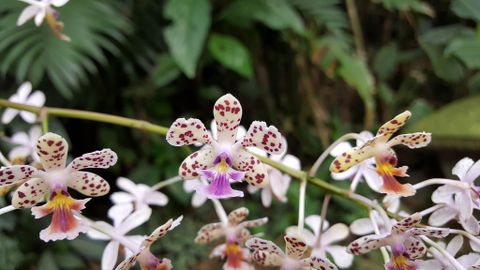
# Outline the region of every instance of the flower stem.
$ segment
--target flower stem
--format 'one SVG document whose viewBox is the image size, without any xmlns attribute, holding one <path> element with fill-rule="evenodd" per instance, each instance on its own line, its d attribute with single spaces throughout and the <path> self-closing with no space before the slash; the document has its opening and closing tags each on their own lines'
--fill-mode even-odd
<svg viewBox="0 0 480 270">
<path fill-rule="evenodd" d="M 0 163 L 1 163 L 5 166 L 10 166 L 12 165 L 9 160 L 5 157 L 1 151 L 0 152 Z"/>
<path fill-rule="evenodd" d="M 175 176 L 175 177 L 170 178 L 162 181 L 156 184 L 151 187 L 152 190 L 158 190 L 169 185 L 173 184 L 182 180 L 183 179 L 179 176 Z"/>
<path fill-rule="evenodd" d="M 44 133 L 48 133 L 49 128 L 48 109 L 44 108 L 39 112 L 39 113 L 41 120 L 41 125 L 43 134 Z"/>
<path fill-rule="evenodd" d="M 81 119 L 107 123 L 112 124 L 143 130 L 154 133 L 162 135 L 166 135 L 168 128 L 150 123 L 146 121 L 117 116 L 101 113 L 86 111 L 70 109 L 59 108 L 53 107 L 41 107 L 33 106 L 17 103 L 12 102 L 4 99 L 0 99 L 0 107 L 7 107 L 30 112 L 34 113 L 38 115 L 42 110 L 48 110 L 48 115 L 51 116 Z"/>
<path fill-rule="evenodd" d="M 319 233 L 315 242 L 315 247 L 319 248 L 321 244 L 321 237 L 323 232 L 323 228 L 326 220 L 326 215 L 328 210 L 328 206 L 332 195 L 328 194 L 326 196 L 325 194 L 324 200 L 322 205 L 321 214 L 321 218 L 319 226 Z"/>
<path fill-rule="evenodd" d="M 432 178 L 413 185 L 413 188 L 417 190 L 431 185 L 450 185 L 462 188 L 465 186 L 465 183 L 455 180 L 440 178 Z"/>
<path fill-rule="evenodd" d="M 302 235 L 303 229 L 304 229 L 305 209 L 305 197 L 306 193 L 307 181 L 306 179 L 301 179 L 299 191 L 299 204 L 298 223 L 298 235 Z"/>
<path fill-rule="evenodd" d="M 473 235 L 465 231 L 456 229 L 449 229 L 450 233 L 463 235 L 465 237 L 469 239 L 473 242 L 480 246 L 480 239 Z"/>
<path fill-rule="evenodd" d="M 377 223 L 373 215 L 373 211 L 371 209 L 369 212 L 369 217 L 372 223 L 374 230 L 375 234 L 380 235 L 380 231 Z M 390 261 L 390 257 L 386 248 L 384 247 L 382 247 L 380 248 L 384 262 L 386 263 Z"/>
<path fill-rule="evenodd" d="M 422 216 L 422 217 L 427 215 L 435 211 L 440 208 L 444 207 L 446 205 L 442 204 L 437 204 L 435 205 L 430 207 L 418 213 Z"/>
<path fill-rule="evenodd" d="M 421 235 L 420 238 L 431 246 L 438 250 L 444 256 L 445 256 L 455 268 L 457 270 L 466 270 L 450 253 L 433 241 L 427 237 L 423 235 Z"/>
<path fill-rule="evenodd" d="M 6 206 L 2 208 L 0 208 L 0 215 L 2 215 L 6 213 L 10 212 L 14 210 L 16 210 L 16 208 L 11 205 L 7 205 L 9 206 Z"/>
</svg>

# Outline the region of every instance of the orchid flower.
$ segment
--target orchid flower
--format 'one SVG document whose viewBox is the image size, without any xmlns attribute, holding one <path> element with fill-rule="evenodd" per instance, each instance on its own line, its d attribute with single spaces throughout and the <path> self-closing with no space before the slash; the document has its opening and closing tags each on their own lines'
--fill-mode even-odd
<svg viewBox="0 0 480 270">
<path fill-rule="evenodd" d="M 387 265 L 387 270 L 415 270 L 417 265 L 412 259 L 417 259 L 425 255 L 427 249 L 423 243 L 418 237 L 422 235 L 440 238 L 447 236 L 449 233 L 447 229 L 416 228 L 415 226 L 421 223 L 422 216 L 418 213 L 415 214 L 403 219 L 394 225 L 390 232 L 365 236 L 354 241 L 348 245 L 348 252 L 354 255 L 364 254 L 384 246 L 390 246 L 392 251 L 392 259 Z"/>
<path fill-rule="evenodd" d="M 266 164 L 267 169 L 268 179 L 269 184 L 263 187 L 261 191 L 261 200 L 264 207 L 270 207 L 272 202 L 272 197 L 274 197 L 279 201 L 283 203 L 287 202 L 287 197 L 286 195 L 291 181 L 291 177 L 287 174 L 283 174 L 282 172 L 275 168 Z M 250 151 L 262 156 L 266 156 L 273 160 L 281 163 L 284 165 L 297 170 L 301 170 L 300 160 L 296 157 L 285 152 L 279 155 L 268 155 L 265 151 L 255 148 Z M 247 190 L 251 193 L 254 193 L 259 190 L 259 187 L 249 185 Z M 287 140 L 283 139 L 285 146 Z"/>
<path fill-rule="evenodd" d="M 248 249 L 242 248 L 246 240 L 250 237 L 250 233 L 247 228 L 249 228 L 263 225 L 268 221 L 268 218 L 263 218 L 244 221 L 250 212 L 246 207 L 241 207 L 229 213 L 227 225 L 221 222 L 204 225 L 199 231 L 195 240 L 196 243 L 209 243 L 221 237 L 225 237 L 226 241 L 225 243 L 215 247 L 211 254 L 211 257 L 216 257 L 227 258 L 223 269 L 243 269 L 241 270 L 252 269 L 251 265 L 248 262 L 250 255 Z"/>
<path fill-rule="evenodd" d="M 457 163 L 452 170 L 452 174 L 457 175 L 460 180 L 453 182 L 457 185 L 451 184 L 447 184 L 439 187 L 432 195 L 432 200 L 441 202 L 445 200 L 449 203 L 450 208 L 444 208 L 441 213 L 436 213 L 437 217 L 439 215 L 448 220 L 455 218 L 457 218 L 462 226 L 469 231 L 478 233 L 478 223 L 473 214 L 474 209 L 480 209 L 480 186 L 476 186 L 474 182 L 480 174 L 480 160 L 476 162 L 469 158 L 464 158 Z"/>
<path fill-rule="evenodd" d="M 307 258 L 303 258 L 308 247 L 305 241 L 301 239 L 301 237 L 294 235 L 286 235 L 284 239 L 286 243 L 286 253 L 283 252 L 277 245 L 270 241 L 264 240 L 260 238 L 254 237 L 250 239 L 246 242 L 246 246 L 253 250 L 252 259 L 261 265 L 266 266 L 275 266 L 280 267 L 281 270 L 306 270 L 310 269 L 325 270 L 332 270 L 338 268 L 326 259 L 313 255 Z"/>
<path fill-rule="evenodd" d="M 17 21 L 17 26 L 23 25 L 24 23 L 34 17 L 34 22 L 37 27 L 41 25 L 45 19 L 57 38 L 66 41 L 70 41 L 69 37 L 61 33 L 64 27 L 63 23 L 57 20 L 60 14 L 57 10 L 50 6 L 60 7 L 66 4 L 70 0 L 18 0 L 30 4 L 30 6 L 26 7 L 22 12 Z"/>
<path fill-rule="evenodd" d="M 445 257 L 445 256 L 433 248 L 429 248 L 428 252 L 430 253 L 433 258 L 428 260 L 421 261 L 417 261 L 418 266 L 419 266 L 418 270 L 455 270 L 455 268 Z M 460 235 L 453 237 L 445 248 L 444 242 L 436 243 L 441 247 L 445 249 L 453 258 L 460 250 L 463 244 L 463 237 Z M 456 259 L 461 265 L 467 269 L 475 265 L 480 263 L 480 254 L 474 253 L 470 253 L 461 256 Z"/>
<path fill-rule="evenodd" d="M 163 237 L 171 230 L 178 226 L 182 220 L 184 216 L 181 216 L 175 220 L 170 219 L 164 224 L 160 226 L 155 230 L 144 240 L 136 251 L 134 251 L 132 255 L 128 257 L 117 266 L 114 270 L 127 270 L 131 268 L 138 260 L 141 269 L 150 270 L 168 270 L 172 269 L 172 265 L 170 260 L 165 258 L 160 259 L 151 253 L 150 249 L 151 245 L 159 239 Z"/>
<path fill-rule="evenodd" d="M 148 221 L 152 212 L 151 208 L 142 208 L 130 214 L 126 215 L 121 212 L 114 216 L 110 216 L 113 220 L 113 227 L 108 223 L 101 221 L 95 222 L 95 229 L 90 229 L 86 234 L 91 238 L 97 240 L 107 240 L 109 241 L 105 248 L 102 256 L 101 265 L 101 270 L 111 270 L 115 267 L 118 257 L 119 250 L 121 250 L 121 244 L 117 239 L 124 239 L 131 242 L 136 246 L 140 246 L 145 237 L 138 235 L 125 235 L 130 231 L 138 227 Z M 127 247 L 124 248 L 125 257 L 130 257 L 134 253 Z M 133 210 L 133 205 L 125 206 L 132 209 L 125 209 L 124 213 L 126 212 L 131 213 Z M 105 234 L 98 230 L 100 227 L 102 231 L 107 231 L 110 235 L 114 234 L 114 238 Z"/>
<path fill-rule="evenodd" d="M 17 103 L 23 104 L 40 107 L 44 105 L 45 101 L 45 97 L 44 93 L 38 90 L 34 92 L 30 95 L 32 90 L 32 86 L 30 82 L 24 82 L 18 89 L 16 93 L 9 98 L 9 101 Z M 25 111 L 20 111 L 16 109 L 11 108 L 7 108 L 2 116 L 2 123 L 7 124 L 13 120 L 17 114 L 20 114 L 21 118 L 25 121 L 29 123 L 35 123 L 37 116 L 33 113 Z"/>
<path fill-rule="evenodd" d="M 71 240 L 77 237 L 79 233 L 88 231 L 88 227 L 80 220 L 73 215 L 79 213 L 90 199 L 76 200 L 71 197 L 67 190 L 68 186 L 87 196 L 102 196 L 109 192 L 109 183 L 94 173 L 79 171 L 88 168 L 107 168 L 114 165 L 118 159 L 116 153 L 109 149 L 105 149 L 85 154 L 73 160 L 69 165 L 65 166 L 67 157 L 68 145 L 64 138 L 54 133 L 48 133 L 37 139 L 36 152 L 40 159 L 44 170 L 40 170 L 28 165 L 13 165 L 0 170 L 0 187 L 24 181 L 24 183 L 13 193 L 12 204 L 14 208 L 32 208 L 32 213 L 37 219 L 53 213 L 51 225 L 40 232 L 40 238 L 45 241 L 67 239 Z M 47 203 L 41 206 L 32 207 L 47 197 Z"/>
<path fill-rule="evenodd" d="M 124 177 L 119 177 L 117 180 L 117 186 L 123 190 L 119 192 L 114 192 L 111 196 L 111 200 L 115 204 L 111 209 L 112 211 L 121 212 L 123 208 L 124 210 L 130 209 L 130 205 L 137 210 L 144 208 L 150 208 L 149 205 L 164 206 L 168 203 L 168 197 L 164 194 L 156 190 L 153 190 L 151 187 L 144 184 L 136 184 L 132 181 Z"/>
<path fill-rule="evenodd" d="M 17 146 L 11 149 L 8 155 L 10 161 L 21 160 L 26 161 L 28 157 L 31 157 L 34 162 L 40 162 L 40 158 L 36 153 L 35 147 L 39 137 L 43 134 L 40 126 L 32 126 L 30 129 L 28 134 L 25 132 L 19 132 L 15 133 L 10 137 L 9 142 Z"/>
<path fill-rule="evenodd" d="M 367 141 L 361 146 L 357 146 L 337 157 L 332 163 L 329 170 L 334 173 L 341 173 L 367 159 L 374 157 L 376 164 L 376 171 L 383 179 L 383 183 L 379 190 L 382 193 L 399 195 L 405 197 L 414 195 L 416 191 L 411 184 L 401 184 L 396 180 L 395 176 L 406 177 L 407 166 L 397 168 L 397 157 L 392 147 L 402 143 L 410 148 L 416 148 L 423 147 L 429 144 L 431 140 L 431 133 L 419 132 L 408 134 L 402 134 L 390 139 L 392 135 L 410 119 L 411 115 L 410 111 L 405 111 L 381 126 L 375 137 Z"/>
<path fill-rule="evenodd" d="M 430 215 L 429 220 L 429 224 L 433 226 L 443 226 L 448 222 L 453 219 L 457 220 L 462 226 L 465 230 L 474 235 L 478 235 L 480 231 L 480 227 L 477 219 L 474 214 L 470 216 L 466 219 L 461 219 L 460 217 L 464 207 L 461 202 L 457 202 L 457 200 L 461 200 L 461 193 L 454 196 L 452 194 L 446 195 L 442 193 L 444 193 L 441 189 L 437 189 L 432 195 L 432 200 L 433 202 L 441 205 L 441 207 L 436 210 Z M 474 210 L 479 208 L 475 205 L 473 205 Z"/>
<path fill-rule="evenodd" d="M 332 178 L 335 180 L 341 180 L 352 179 L 352 190 L 355 190 L 358 182 L 364 180 L 372 190 L 377 191 L 377 193 L 380 188 L 382 183 L 382 177 L 376 172 L 375 163 L 375 158 L 371 157 L 366 159 L 362 161 L 356 165 L 340 173 L 331 173 Z M 350 143 L 346 142 L 340 142 L 335 148 L 334 147 L 330 153 L 333 157 L 339 156 L 343 153 L 351 150 L 353 147 Z M 359 140 L 356 141 L 356 146 L 359 147 L 363 145 L 363 143 L 373 138 L 373 134 L 368 131 L 361 131 L 358 135 L 364 139 L 363 141 Z"/>
<path fill-rule="evenodd" d="M 305 241 L 308 247 L 312 248 L 311 254 L 322 258 L 326 258 L 326 253 L 331 255 L 335 264 L 341 268 L 346 268 L 350 267 L 353 261 L 353 255 L 347 253 L 346 246 L 334 245 L 332 244 L 345 239 L 348 237 L 349 231 L 348 227 L 344 224 L 338 223 L 330 227 L 328 221 L 324 221 L 322 231 L 320 234 L 320 225 L 322 220 L 319 215 L 311 215 L 306 218 L 305 222 L 311 229 L 311 231 L 304 229 L 302 232 L 302 237 Z M 287 228 L 286 234 L 289 235 L 294 234 L 298 229 L 297 225 Z"/>
<path fill-rule="evenodd" d="M 183 188 L 185 192 L 190 193 L 194 192 L 192 196 L 192 198 L 191 202 L 192 206 L 196 208 L 201 206 L 206 202 L 208 198 L 204 195 L 200 193 L 195 192 L 194 191 L 200 186 L 202 185 L 202 182 L 198 179 L 191 179 L 193 180 L 184 181 L 183 186 Z"/>
<path fill-rule="evenodd" d="M 198 142 L 207 145 L 186 158 L 179 168 L 179 174 L 184 180 L 194 179 L 202 176 L 210 181 L 210 185 L 198 187 L 197 191 L 211 198 L 219 198 L 240 197 L 244 195 L 242 191 L 232 189 L 230 181 L 240 182 L 243 178 L 252 186 L 265 186 L 267 182 L 267 170 L 263 163 L 253 155 L 246 151 L 245 147 L 254 147 L 261 148 L 271 154 L 283 153 L 285 145 L 281 141 L 282 136 L 274 126 L 267 127 L 265 122 L 254 121 L 242 140 L 236 140 L 236 135 L 242 114 L 242 109 L 238 100 L 232 94 L 227 94 L 218 99 L 215 104 L 213 112 L 217 127 L 218 140 L 214 140 L 201 121 L 193 118 L 188 119 L 182 118 L 177 119 L 171 126 L 167 134 L 167 141 L 172 145 L 176 146 L 189 145 Z"/>
</svg>

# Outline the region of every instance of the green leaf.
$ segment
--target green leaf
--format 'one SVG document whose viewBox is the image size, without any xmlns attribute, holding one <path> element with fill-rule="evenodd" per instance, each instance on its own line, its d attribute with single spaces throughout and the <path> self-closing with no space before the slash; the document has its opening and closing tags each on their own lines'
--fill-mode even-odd
<svg viewBox="0 0 480 270">
<path fill-rule="evenodd" d="M 480 1 L 476 0 L 454 0 L 451 4 L 451 10 L 458 16 L 465 19 L 472 19 L 478 21 L 480 21 Z"/>
<path fill-rule="evenodd" d="M 44 269 L 55 270 L 59 270 L 59 268 L 55 261 L 55 260 L 51 252 L 47 251 L 43 253 L 39 261 L 38 265 L 38 269 Z"/>
<path fill-rule="evenodd" d="M 252 62 L 250 54 L 248 50 L 240 41 L 235 38 L 231 36 L 216 34 L 212 34 L 208 42 L 208 49 L 213 58 L 219 62 L 225 67 L 230 69 L 247 78 L 252 78 L 253 73 Z"/>
<path fill-rule="evenodd" d="M 462 25 L 449 25 L 445 26 L 433 28 L 422 34 L 421 37 L 422 41 L 427 42 L 434 45 L 444 45 L 448 44 L 452 40 L 456 38 L 469 37 L 475 37 L 475 32 L 472 28 L 466 27 Z"/>
<path fill-rule="evenodd" d="M 431 6 L 426 3 L 416 0 L 382 0 L 382 2 L 385 8 L 389 10 L 410 11 L 410 10 L 425 14 L 431 17 L 432 17 L 436 14 L 435 13 Z"/>
<path fill-rule="evenodd" d="M 459 58 L 468 68 L 472 69 L 476 68 L 480 68 L 480 40 L 476 38 L 470 39 L 457 39 L 453 41 L 449 44 L 445 50 L 445 55 L 453 55 Z"/>
<path fill-rule="evenodd" d="M 152 73 L 151 76 L 154 83 L 157 87 L 161 87 L 165 86 L 176 79 L 180 74 L 180 70 L 171 56 L 171 55 L 165 53 L 158 56 L 157 64 Z"/>
<path fill-rule="evenodd" d="M 211 8 L 208 0 L 169 0 L 166 4 L 164 12 L 165 17 L 172 20 L 172 24 L 164 30 L 164 36 L 170 52 L 173 58 L 179 67 L 187 77 L 194 78 L 196 68 L 211 22 Z"/>
<path fill-rule="evenodd" d="M 480 96 L 476 95 L 453 102 L 441 108 L 407 129 L 407 132 L 422 130 L 433 133 L 433 138 L 432 142 L 435 144 L 459 147 L 475 147 L 477 150 L 480 140 L 480 121 L 478 121 L 478 115 L 480 115 Z"/>
<path fill-rule="evenodd" d="M 435 74 L 440 78 L 448 82 L 456 82 L 460 80 L 465 76 L 463 67 L 459 61 L 451 56 L 444 55 L 440 47 L 429 43 L 419 38 L 419 42 L 421 46 L 427 54 L 432 64 L 433 70 Z"/>
<path fill-rule="evenodd" d="M 390 44 L 381 48 L 376 55 L 374 60 L 373 67 L 374 72 L 378 75 L 380 79 L 385 80 L 389 79 L 396 70 L 399 61 L 398 56 L 399 56 L 399 52 L 396 44 Z"/>
<path fill-rule="evenodd" d="M 477 73 L 469 79 L 468 83 L 468 87 L 470 94 L 480 94 L 480 72 Z"/>
<path fill-rule="evenodd" d="M 278 30 L 291 29 L 299 34 L 305 34 L 305 28 L 302 19 L 293 7 L 285 0 L 265 0 L 261 1 L 255 0 L 237 0 L 232 3 L 221 12 L 220 18 L 228 21 L 233 24 L 241 26 L 249 26 L 254 21 L 258 21 L 273 29 Z"/>
<path fill-rule="evenodd" d="M 349 85 L 356 89 L 362 99 L 367 103 L 372 102 L 374 91 L 374 79 L 367 66 L 364 61 L 357 57 L 349 55 L 345 53 L 338 54 L 338 58 L 341 64 L 338 70 L 339 76 L 343 78 Z"/>
</svg>

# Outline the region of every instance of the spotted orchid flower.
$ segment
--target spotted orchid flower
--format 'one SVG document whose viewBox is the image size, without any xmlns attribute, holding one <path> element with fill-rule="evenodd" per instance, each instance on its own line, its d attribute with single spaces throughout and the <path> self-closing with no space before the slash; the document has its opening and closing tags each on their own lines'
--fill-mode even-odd
<svg viewBox="0 0 480 270">
<path fill-rule="evenodd" d="M 275 198 L 279 201 L 283 203 L 287 202 L 287 197 L 286 195 L 291 181 L 291 177 L 287 174 L 283 174 L 282 172 L 275 168 L 269 165 L 265 165 L 267 169 L 268 179 L 269 184 L 264 186 L 261 190 L 261 200 L 264 207 L 270 207 L 272 202 L 272 198 Z M 252 149 L 252 152 L 262 156 L 266 156 L 273 160 L 281 163 L 284 165 L 297 170 L 301 170 L 300 160 L 296 157 L 285 152 L 279 155 L 268 155 L 265 151 L 258 149 Z M 248 191 L 253 194 L 261 188 L 254 186 L 248 186 Z M 283 139 L 285 146 L 287 140 Z"/>
<path fill-rule="evenodd" d="M 251 269 L 251 266 L 248 262 L 250 255 L 248 249 L 243 248 L 246 240 L 250 238 L 249 228 L 264 225 L 268 220 L 268 218 L 263 218 L 245 221 L 250 211 L 246 207 L 241 207 L 229 213 L 227 225 L 221 222 L 204 225 L 199 231 L 195 240 L 196 243 L 208 243 L 225 236 L 225 243 L 215 247 L 211 254 L 211 257 L 216 257 L 227 258 L 223 269 Z"/>
<path fill-rule="evenodd" d="M 117 180 L 117 186 L 125 191 L 114 192 L 110 197 L 114 205 L 110 210 L 116 212 L 122 212 L 122 208 L 125 212 L 129 212 L 126 210 L 133 208 L 137 210 L 144 208 L 150 208 L 150 205 L 161 206 L 165 206 L 168 202 L 168 197 L 164 194 L 156 190 L 153 190 L 151 187 L 144 184 L 137 184 L 130 180 L 124 177 L 119 177 Z"/>
<path fill-rule="evenodd" d="M 410 148 L 416 148 L 423 147 L 429 144 L 431 140 L 431 133 L 419 132 L 408 134 L 402 134 L 390 139 L 392 135 L 410 119 L 411 115 L 410 111 L 405 111 L 381 126 L 375 137 L 367 141 L 361 146 L 357 146 L 337 157 L 330 166 L 330 171 L 334 173 L 341 173 L 367 159 L 374 157 L 376 164 L 376 172 L 384 179 L 379 191 L 383 193 L 399 195 L 405 197 L 414 195 L 416 191 L 411 184 L 400 184 L 395 177 L 406 177 L 407 166 L 397 168 L 397 156 L 391 147 L 401 144 L 405 145 Z"/>
<path fill-rule="evenodd" d="M 242 114 L 242 108 L 238 100 L 230 94 L 226 94 L 215 102 L 213 113 L 217 126 L 217 140 L 214 140 L 201 121 L 193 118 L 188 119 L 182 118 L 177 119 L 171 126 L 167 134 L 167 141 L 172 145 L 176 146 L 189 145 L 198 142 L 207 145 L 186 158 L 179 168 L 179 175 L 186 180 L 203 177 L 210 181 L 210 185 L 198 187 L 196 191 L 210 198 L 226 198 L 244 196 L 242 191 L 232 189 L 230 182 L 239 182 L 244 179 L 252 186 L 265 186 L 267 182 L 267 171 L 263 163 L 253 155 L 246 151 L 245 147 L 255 147 L 260 148 L 271 154 L 283 153 L 285 145 L 281 141 L 282 136 L 274 126 L 267 127 L 265 122 L 256 121 L 252 123 L 245 136 L 240 140 L 236 140 L 236 135 Z"/>
<path fill-rule="evenodd" d="M 338 223 L 330 227 L 328 221 L 324 221 L 322 233 L 320 231 L 321 217 L 318 215 L 310 215 L 304 221 L 311 230 L 304 229 L 302 232 L 302 237 L 307 245 L 312 249 L 311 254 L 321 258 L 326 258 L 327 253 L 332 256 L 334 264 L 341 268 L 346 268 L 350 267 L 353 261 L 353 255 L 349 254 L 345 246 L 338 245 L 334 245 L 334 243 L 345 239 L 348 237 L 349 231 L 348 227 L 344 224 Z M 294 226 L 287 228 L 286 233 L 288 235 L 292 235 L 298 231 L 298 227 Z"/>
<path fill-rule="evenodd" d="M 87 233 L 89 237 L 95 240 L 104 240 L 109 241 L 104 250 L 101 261 L 101 270 L 110 270 L 114 269 L 118 258 L 118 254 L 120 250 L 123 250 L 125 257 L 129 257 L 133 255 L 133 252 L 127 247 L 122 248 L 121 243 L 116 239 L 124 239 L 130 242 L 135 246 L 139 246 L 145 238 L 145 236 L 135 235 L 127 235 L 128 232 L 138 227 L 148 221 L 152 212 L 151 208 L 142 208 L 133 212 L 133 204 L 125 207 L 126 208 L 131 207 L 131 209 L 122 209 L 125 211 L 120 211 L 114 215 L 109 215 L 113 221 L 113 227 L 108 223 L 101 221 L 95 222 L 95 229 L 91 228 Z M 98 230 L 100 227 L 102 231 L 109 232 L 110 235 L 114 235 L 114 237 L 106 235 Z M 129 213 L 126 216 L 125 213 Z"/>
<path fill-rule="evenodd" d="M 458 216 L 457 218 L 462 226 L 469 228 L 474 231 L 478 231 L 478 224 L 473 224 L 475 218 L 473 214 L 474 209 L 480 209 L 480 186 L 475 185 L 474 181 L 480 176 L 480 160 L 476 162 L 469 158 L 464 158 L 457 163 L 452 170 L 452 174 L 457 175 L 460 181 L 455 181 L 454 184 L 449 184 L 441 186 L 432 194 L 432 199 L 439 200 L 446 200 L 453 199 L 453 208 L 444 209 L 443 215 L 452 216 L 454 211 L 458 211 Z"/>
<path fill-rule="evenodd" d="M 142 270 L 168 270 L 172 269 L 172 265 L 170 260 L 165 258 L 160 259 L 151 253 L 150 249 L 151 245 L 159 239 L 165 236 L 168 232 L 168 231 L 172 230 L 179 225 L 183 218 L 183 216 L 181 216 L 175 220 L 170 219 L 164 224 L 160 226 L 155 230 L 144 240 L 136 251 L 132 255 L 128 257 L 117 266 L 114 270 L 127 270 L 134 266 L 134 264 L 138 261 Z"/>
<path fill-rule="evenodd" d="M 445 229 L 421 228 L 416 228 L 415 226 L 421 223 L 422 216 L 418 213 L 415 214 L 403 219 L 394 225 L 393 226 L 390 232 L 379 234 L 367 235 L 356 240 L 349 244 L 347 248 L 348 252 L 354 255 L 364 254 L 384 246 L 390 246 L 392 253 L 392 259 L 387 265 L 387 270 L 413 270 L 417 269 L 417 265 L 413 260 L 425 256 L 427 249 L 423 243 L 418 237 L 423 235 L 426 236 L 441 238 L 446 236 L 450 233 Z"/>
<path fill-rule="evenodd" d="M 45 101 L 45 97 L 44 93 L 38 90 L 30 94 L 32 90 L 32 84 L 29 82 L 24 82 L 18 89 L 16 93 L 9 98 L 9 101 L 17 103 L 29 105 L 36 106 L 40 107 L 44 105 Z M 2 116 L 2 123 L 7 124 L 9 123 L 19 114 L 21 118 L 25 121 L 29 123 L 34 123 L 38 117 L 33 113 L 25 111 L 20 111 L 16 109 L 11 108 L 7 108 Z"/>
<path fill-rule="evenodd" d="M 437 249 L 431 247 L 428 251 L 432 258 L 427 260 L 421 261 L 417 261 L 418 266 L 418 270 L 455 270 L 456 268 L 446 259 L 444 255 L 440 253 Z M 445 249 L 453 257 L 455 257 L 462 247 L 463 243 L 463 238 L 460 234 L 452 238 L 446 247 L 444 242 L 437 243 L 440 247 Z M 456 258 L 456 259 L 466 270 L 473 266 L 480 263 L 480 254 L 474 253 L 469 253 Z"/>
<path fill-rule="evenodd" d="M 380 189 L 382 182 L 382 177 L 376 172 L 375 163 L 375 158 L 371 157 L 364 160 L 360 162 L 356 165 L 348 169 L 343 172 L 337 173 L 331 173 L 332 179 L 340 181 L 349 179 L 352 181 L 351 185 L 353 190 L 355 190 L 358 183 L 364 180 L 372 190 L 377 191 Z M 333 157 L 337 157 L 346 152 L 351 150 L 354 147 L 348 142 L 342 142 L 332 149 L 330 153 Z M 356 140 L 356 146 L 358 147 L 362 146 L 364 142 L 373 139 L 373 134 L 368 131 L 363 131 L 358 134 L 364 140 Z"/>
<path fill-rule="evenodd" d="M 478 235 L 480 231 L 480 227 L 479 222 L 473 214 L 465 219 L 461 219 L 462 212 L 464 211 L 464 207 L 462 203 L 457 200 L 461 200 L 461 194 L 453 195 L 454 194 L 445 195 L 442 189 L 437 189 L 432 195 L 432 201 L 441 207 L 437 209 L 429 216 L 429 224 L 433 226 L 442 226 L 451 220 L 457 220 L 463 228 L 471 234 Z M 473 205 L 473 209 L 477 209 L 480 208 L 476 205 Z"/>
<path fill-rule="evenodd" d="M 94 173 L 79 171 L 88 168 L 107 168 L 114 165 L 118 159 L 116 153 L 109 149 L 105 149 L 85 154 L 75 159 L 66 167 L 68 145 L 64 138 L 54 133 L 48 133 L 37 139 L 36 152 L 40 159 L 44 170 L 39 170 L 29 165 L 16 165 L 7 167 L 0 170 L 0 187 L 6 186 L 20 182 L 25 182 L 13 193 L 12 204 L 15 208 L 27 208 L 32 207 L 32 213 L 36 219 L 52 214 L 52 220 L 50 226 L 40 232 L 40 238 L 45 241 L 67 239 L 71 240 L 77 237 L 79 233 L 88 231 L 88 227 L 79 219 L 75 217 L 75 213 L 79 213 L 90 199 L 77 200 L 72 198 L 68 192 L 68 186 L 85 195 L 94 197 L 105 195 L 109 190 L 109 183 Z M 34 206 L 38 203 L 42 202 L 46 197 L 47 203 L 41 206 Z"/>
<path fill-rule="evenodd" d="M 58 20 L 60 13 L 55 9 L 51 6 L 60 7 L 66 4 L 70 0 L 18 0 L 26 3 L 31 4 L 23 10 L 19 17 L 17 21 L 17 26 L 21 26 L 27 21 L 34 17 L 35 26 L 40 26 L 43 22 L 45 20 L 58 39 L 66 41 L 70 41 L 70 38 L 62 33 L 61 32 L 64 27 L 63 23 Z"/>
<path fill-rule="evenodd" d="M 15 145 L 9 152 L 8 157 L 11 162 L 15 164 L 22 163 L 20 164 L 25 164 L 25 161 L 30 157 L 35 162 L 40 162 L 40 158 L 36 153 L 35 147 L 39 137 L 43 134 L 40 126 L 32 126 L 30 129 L 28 134 L 25 132 L 19 132 L 15 133 L 10 137 L 9 142 Z"/>
<path fill-rule="evenodd" d="M 280 267 L 281 270 L 306 270 L 310 269 L 325 270 L 333 270 L 338 268 L 326 259 L 313 255 L 307 258 L 303 258 L 308 248 L 306 242 L 299 237 L 294 235 L 286 235 L 284 239 L 286 243 L 286 253 L 283 252 L 277 245 L 270 241 L 255 237 L 251 238 L 246 242 L 246 246 L 253 250 L 252 259 L 262 266 L 273 266 Z"/>
</svg>

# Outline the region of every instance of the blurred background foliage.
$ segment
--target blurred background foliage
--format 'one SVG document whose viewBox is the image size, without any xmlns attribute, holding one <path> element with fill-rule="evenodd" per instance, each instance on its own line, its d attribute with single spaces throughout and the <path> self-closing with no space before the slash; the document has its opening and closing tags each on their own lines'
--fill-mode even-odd
<svg viewBox="0 0 480 270">
<path fill-rule="evenodd" d="M 213 102 L 224 92 L 232 92 L 244 106 L 244 126 L 256 118 L 277 126 L 288 139 L 289 152 L 299 157 L 306 169 L 330 142 L 344 133 L 366 129 L 375 130 L 378 125 L 406 108 L 415 115 L 407 129 L 433 131 L 433 145 L 427 149 L 413 152 L 399 151 L 400 163 L 410 166 L 411 183 L 435 176 L 450 176 L 449 168 L 462 156 L 479 157 L 480 125 L 480 0 L 345 0 L 170 0 L 164 1 L 142 0 L 72 0 L 59 10 L 71 43 L 57 41 L 46 24 L 36 28 L 32 22 L 16 28 L 16 21 L 25 4 L 14 0 L 2 0 L 0 4 L 0 93 L 3 98 L 9 97 L 23 81 L 30 81 L 47 95 L 47 105 L 103 112 L 141 119 L 167 126 L 176 118 L 193 116 L 209 123 Z M 52 119 L 51 130 L 67 135 L 72 145 L 71 156 L 105 147 L 113 148 L 120 156 L 119 164 L 107 172 L 101 172 L 113 185 L 117 176 L 126 176 L 136 181 L 151 185 L 176 174 L 178 166 L 186 153 L 167 144 L 162 137 L 120 127 L 74 119 Z M 37 221 L 25 210 L 3 216 L 0 220 L 0 269 L 99 269 L 99 260 L 105 243 L 91 241 L 85 237 L 72 241 L 43 243 L 35 235 L 48 224 L 46 220 Z M 182 225 L 157 245 L 158 252 L 175 261 L 175 269 L 212 269 L 207 248 L 191 243 L 197 230 L 204 224 L 217 219 L 208 203 L 198 209 L 191 208 L 189 196 L 178 183 L 164 190 L 170 198 L 169 206 L 156 210 L 150 222 L 137 232 L 146 234 L 168 218 L 182 214 L 186 217 Z M 224 202 L 228 212 L 240 205 L 250 207 L 252 219 L 269 215 L 271 222 L 257 231 L 280 243 L 284 228 L 296 222 L 298 185 L 295 181 L 289 189 L 289 204 L 274 203 L 270 209 L 262 208 L 258 194 Z M 348 201 L 334 198 L 328 217 L 333 221 L 349 222 L 367 213 Z M 111 202 L 105 197 L 92 200 L 84 213 L 94 219 L 104 219 Z M 315 187 L 308 190 L 307 214 L 319 214 L 323 192 Z M 352 269 L 381 269 L 377 254 L 357 259 Z M 429 196 L 405 200 L 405 207 L 416 211 L 429 204 Z M 18 120 L 2 128 L 6 136 L 29 127 Z M 318 176 L 330 181 L 326 164 Z M 365 187 L 358 192 L 375 196 Z M 10 146 L 4 142 L 1 148 L 6 152 Z M 347 188 L 347 182 L 335 182 Z"/>
</svg>

